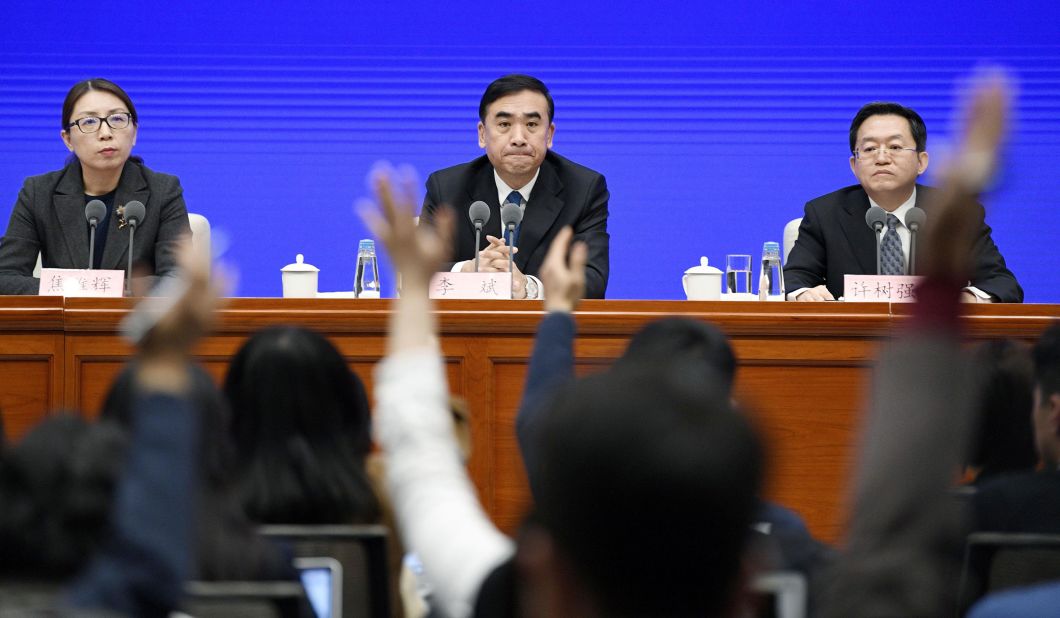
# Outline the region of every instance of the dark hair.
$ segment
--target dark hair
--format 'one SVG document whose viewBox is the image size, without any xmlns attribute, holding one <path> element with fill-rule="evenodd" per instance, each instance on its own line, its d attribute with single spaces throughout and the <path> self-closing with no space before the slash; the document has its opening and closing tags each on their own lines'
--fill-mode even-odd
<svg viewBox="0 0 1060 618">
<path fill-rule="evenodd" d="M 549 123 L 554 120 L 554 102 L 547 86 L 540 80 L 532 76 L 521 74 L 510 74 L 499 78 L 490 83 L 481 97 L 479 109 L 479 119 L 485 123 L 488 107 L 495 101 L 505 96 L 525 91 L 533 91 L 541 94 L 547 99 Z"/>
<path fill-rule="evenodd" d="M 43 420 L 19 442 L 6 449 L 0 461 L 0 567 L 3 576 L 51 581 L 65 580 L 76 574 L 88 561 L 105 540 L 114 496 L 124 462 L 127 445 L 125 432 L 111 423 L 89 423 L 79 416 L 60 414 Z"/>
<path fill-rule="evenodd" d="M 227 404 L 210 375 L 200 367 L 194 365 L 189 368 L 191 377 L 189 396 L 194 407 L 199 414 L 199 452 L 195 534 L 196 562 L 196 579 L 208 581 L 242 581 L 279 578 L 285 571 L 280 553 L 256 533 L 256 527 L 245 515 L 233 489 L 235 452 L 228 432 L 230 415 Z M 126 366 L 111 385 L 101 412 L 101 418 L 109 420 L 131 431 L 134 420 L 132 416 L 137 394 L 136 378 L 137 364 L 133 362 Z"/>
<path fill-rule="evenodd" d="M 1034 365 L 1034 386 L 1040 389 L 1042 398 L 1047 397 L 1055 393 L 1060 393 L 1060 323 L 1055 323 L 1042 334 L 1033 349 Z"/>
<path fill-rule="evenodd" d="M 128 110 L 134 125 L 138 125 L 138 115 L 135 107 L 130 97 L 122 88 L 112 81 L 102 78 L 92 78 L 76 83 L 68 92 L 64 100 L 62 108 L 61 125 L 62 130 L 67 130 L 70 123 L 74 107 L 80 98 L 90 91 L 102 91 L 112 94 L 121 100 Z"/>
<path fill-rule="evenodd" d="M 712 324 L 687 318 L 671 317 L 651 322 L 633 335 L 623 355 L 616 363 L 686 362 L 705 365 L 707 370 L 715 372 L 730 391 L 736 373 L 736 359 L 727 336 Z"/>
<path fill-rule="evenodd" d="M 762 477 L 762 446 L 745 416 L 732 409 L 720 379 L 681 363 L 626 364 L 576 382 L 563 389 L 554 400 L 535 437 L 538 441 L 540 490 L 536 497 L 535 521 L 548 531 L 603 615 L 718 615 L 732 600 Z"/>
<path fill-rule="evenodd" d="M 981 468 L 977 482 L 1001 473 L 1034 469 L 1038 461 L 1031 415 L 1033 404 L 1033 363 L 1028 345 L 1009 339 L 988 341 L 979 346 L 975 353 L 975 361 L 980 373 L 979 414 L 979 428 L 977 442 L 973 449 L 970 464 Z"/>
<path fill-rule="evenodd" d="M 335 347 L 323 335 L 298 327 L 272 327 L 253 334 L 233 358 L 223 388 L 232 410 L 231 434 L 236 448 L 238 491 L 247 514 L 260 523 L 313 524 L 377 521 L 381 508 L 365 473 L 364 460 L 370 449 L 370 412 L 365 387 Z"/>
<path fill-rule="evenodd" d="M 870 117 L 880 115 L 896 115 L 904 118 L 909 122 L 911 134 L 914 140 L 917 152 L 926 151 L 927 133 L 926 125 L 920 115 L 914 110 L 896 103 L 876 101 L 865 105 L 858 111 L 850 125 L 849 134 L 849 142 L 850 152 L 854 152 L 856 145 L 858 129 Z"/>
</svg>

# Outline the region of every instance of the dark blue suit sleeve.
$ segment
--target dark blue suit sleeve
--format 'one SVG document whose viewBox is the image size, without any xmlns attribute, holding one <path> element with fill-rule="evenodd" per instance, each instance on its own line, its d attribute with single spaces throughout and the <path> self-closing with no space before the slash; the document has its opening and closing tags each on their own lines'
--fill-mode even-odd
<svg viewBox="0 0 1060 618">
<path fill-rule="evenodd" d="M 516 431 L 532 495 L 536 494 L 535 476 L 536 465 L 533 437 L 540 422 L 544 408 L 551 396 L 573 377 L 573 343 L 576 329 L 573 317 L 566 313 L 550 313 L 539 325 L 524 387 L 523 395 L 516 421 Z"/>
<path fill-rule="evenodd" d="M 116 496 L 111 539 L 72 585 L 68 602 L 77 608 L 109 610 L 132 616 L 166 616 L 179 605 L 184 582 L 190 574 L 195 477 L 197 418 L 187 400 L 160 394 L 139 397 L 134 409 L 134 434 L 126 468 Z"/>
</svg>

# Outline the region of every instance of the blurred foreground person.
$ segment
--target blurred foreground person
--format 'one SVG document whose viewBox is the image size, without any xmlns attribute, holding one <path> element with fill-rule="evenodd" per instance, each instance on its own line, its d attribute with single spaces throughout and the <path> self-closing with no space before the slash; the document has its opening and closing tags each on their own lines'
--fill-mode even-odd
<svg viewBox="0 0 1060 618">
<path fill-rule="evenodd" d="M 231 434 L 235 447 L 236 491 L 248 516 L 256 522 L 275 524 L 345 524 L 378 522 L 381 508 L 365 471 L 365 459 L 371 447 L 369 404 L 364 386 L 335 347 L 323 335 L 298 327 L 271 327 L 253 334 L 232 359 L 223 388 L 232 411 Z"/>
<path fill-rule="evenodd" d="M 382 214 L 369 215 L 369 225 L 383 242 L 404 279 L 403 294 L 392 317 L 387 358 L 377 367 L 377 434 L 387 456 L 388 485 L 405 541 L 420 557 L 444 612 L 449 615 L 596 616 L 653 615 L 725 616 L 733 613 L 742 589 L 741 560 L 761 478 L 761 446 L 746 420 L 731 409 L 723 384 L 674 366 L 628 366 L 579 382 L 562 391 L 537 436 L 542 493 L 517 545 L 494 528 L 478 503 L 453 438 L 443 366 L 435 341 L 436 327 L 427 293 L 428 280 L 447 255 L 452 214 L 443 209 L 435 228 L 413 226 L 411 188 L 397 195 L 386 176 L 376 179 Z"/>
<path fill-rule="evenodd" d="M 99 539 L 83 538 L 92 528 L 75 528 L 78 523 L 96 525 L 99 506 L 99 477 L 77 459 L 89 450 L 82 439 L 66 460 L 75 462 L 58 475 L 46 465 L 25 469 L 11 463 L 7 452 L 0 467 L 0 544 L 5 570 L 9 573 L 32 573 L 36 583 L 68 583 L 62 594 L 25 597 L 5 594 L 0 605 L 1 615 L 74 615 L 167 616 L 179 606 L 184 584 L 191 571 L 191 532 L 195 501 L 197 444 L 199 414 L 188 396 L 191 380 L 189 369 L 190 348 L 210 325 L 217 296 L 210 284 L 207 265 L 196 263 L 189 246 L 181 257 L 186 269 L 186 286 L 178 301 L 140 338 L 130 441 L 106 530 Z M 70 508 L 58 509 L 41 508 L 41 503 L 67 502 Z M 62 436 L 67 431 L 44 426 L 36 430 Z M 27 521 L 23 509 L 36 509 L 37 520 Z M 62 418 L 45 422 L 73 426 L 71 420 Z M 63 550 L 41 557 L 45 547 L 55 547 Z M 31 449 L 35 440 L 31 433 L 24 448 Z M 78 545 L 63 547 L 65 539 L 71 539 Z M 10 523 L 23 523 L 22 529 L 10 529 Z M 37 448 L 55 448 L 51 441 Z M 28 561 L 24 572 L 18 560 Z M 71 554 L 79 549 L 87 553 L 77 556 Z M 32 529 L 40 533 L 23 538 Z M 54 491 L 68 489 L 57 496 Z"/>
</svg>

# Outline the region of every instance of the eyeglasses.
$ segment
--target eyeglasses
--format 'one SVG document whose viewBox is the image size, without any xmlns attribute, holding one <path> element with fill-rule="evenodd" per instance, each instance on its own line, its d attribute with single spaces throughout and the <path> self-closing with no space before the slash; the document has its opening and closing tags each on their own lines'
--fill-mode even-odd
<svg viewBox="0 0 1060 618">
<path fill-rule="evenodd" d="M 853 151 L 854 157 L 859 160 L 864 159 L 876 159 L 881 153 L 886 152 L 890 157 L 895 158 L 901 155 L 906 151 L 915 152 L 919 151 L 915 148 L 909 148 L 898 145 L 891 145 L 886 147 L 870 146 L 864 146 L 859 149 Z"/>
<path fill-rule="evenodd" d="M 113 113 L 103 118 L 91 116 L 79 119 L 68 124 L 67 129 L 76 125 L 82 133 L 88 134 L 98 132 L 104 122 L 113 130 L 118 130 L 127 128 L 130 124 L 132 119 L 131 114 L 127 112 Z"/>
</svg>

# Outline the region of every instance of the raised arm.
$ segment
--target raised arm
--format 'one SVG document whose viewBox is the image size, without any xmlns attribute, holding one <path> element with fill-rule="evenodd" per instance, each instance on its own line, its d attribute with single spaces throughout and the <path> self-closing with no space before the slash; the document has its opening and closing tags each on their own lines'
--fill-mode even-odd
<svg viewBox="0 0 1060 618">
<path fill-rule="evenodd" d="M 380 211 L 365 214 L 366 222 L 385 247 L 403 279 L 402 295 L 392 312 L 387 356 L 376 369 L 376 432 L 386 458 L 387 484 L 405 543 L 417 553 L 447 615 L 457 618 L 469 615 L 482 581 L 496 566 L 511 556 L 514 544 L 494 527 L 481 507 L 461 461 L 448 408 L 448 396 L 443 365 L 435 342 L 436 328 L 427 291 L 430 278 L 447 254 L 453 214 L 445 208 L 435 213 L 435 226 L 414 226 L 409 187 L 394 187 L 386 173 L 377 176 L 375 185 Z"/>
</svg>

